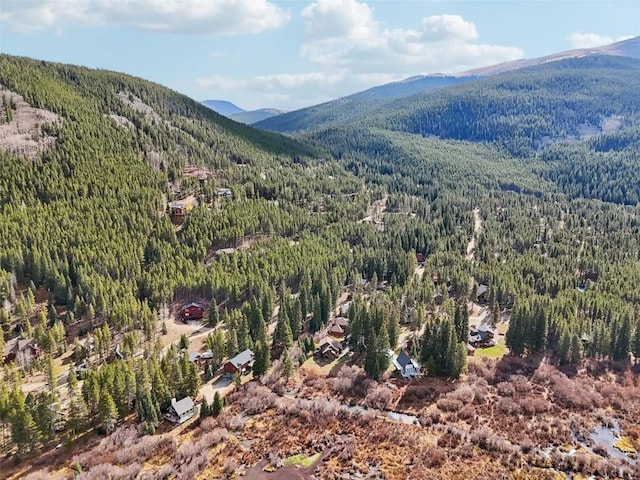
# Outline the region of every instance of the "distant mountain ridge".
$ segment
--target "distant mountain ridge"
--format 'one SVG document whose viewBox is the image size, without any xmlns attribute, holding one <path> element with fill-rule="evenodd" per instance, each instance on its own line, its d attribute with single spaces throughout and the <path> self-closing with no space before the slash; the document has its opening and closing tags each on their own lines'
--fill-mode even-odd
<svg viewBox="0 0 640 480">
<path fill-rule="evenodd" d="M 578 58 L 596 55 L 604 55 L 619 56 L 640 59 L 640 36 L 600 47 L 576 49 L 562 52 L 546 56 L 529 59 L 522 59 L 498 64 L 490 66 L 473 69 L 455 74 L 456 77 L 482 76 L 488 76 L 529 67 L 572 58 Z"/>
<path fill-rule="evenodd" d="M 547 56 L 530 59 L 523 59 L 470 70 L 450 75 L 437 74 L 412 76 L 404 80 L 375 87 L 321 104 L 283 114 L 255 123 L 256 127 L 279 132 L 298 132 L 314 130 L 333 124 L 356 121 L 374 114 L 397 100 L 419 94 L 429 94 L 461 83 L 472 82 L 482 78 L 522 69 L 575 58 L 603 55 L 640 59 L 640 36 L 601 47 L 571 50 Z"/>
<path fill-rule="evenodd" d="M 366 114 L 369 109 L 380 107 L 396 99 L 415 94 L 434 91 L 473 80 L 477 77 L 457 77 L 438 74 L 431 75 L 417 76 L 375 87 L 321 104 L 305 108 L 259 121 L 254 124 L 256 127 L 279 132 L 287 132 L 300 131 L 317 128 L 339 121 L 340 122 L 356 120 Z"/>
<path fill-rule="evenodd" d="M 248 111 L 241 108 L 231 102 L 223 100 L 207 100 L 200 102 L 204 105 L 222 115 L 239 122 L 244 123 L 249 125 L 269 118 L 281 114 L 286 113 L 286 111 L 273 108 L 264 108 Z"/>
<path fill-rule="evenodd" d="M 231 115 L 245 112 L 245 110 L 228 101 L 220 100 L 205 100 L 200 103 L 211 109 L 224 116 L 228 117 Z"/>
</svg>

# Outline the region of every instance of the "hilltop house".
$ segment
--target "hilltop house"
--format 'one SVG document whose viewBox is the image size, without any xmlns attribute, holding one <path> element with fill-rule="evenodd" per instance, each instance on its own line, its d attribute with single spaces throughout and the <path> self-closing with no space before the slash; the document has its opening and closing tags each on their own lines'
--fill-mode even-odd
<svg viewBox="0 0 640 480">
<path fill-rule="evenodd" d="M 181 424 L 185 422 L 191 418 L 195 415 L 195 405 L 192 399 L 188 396 L 178 401 L 172 397 L 170 409 L 166 416 L 167 419 L 175 423 Z"/>
<path fill-rule="evenodd" d="M 253 367 L 254 359 L 254 353 L 249 348 L 234 357 L 228 360 L 223 366 L 223 370 L 226 376 L 233 376 L 236 374 L 242 375 L 249 372 L 249 370 Z"/>
<path fill-rule="evenodd" d="M 181 319 L 185 322 L 192 320 L 201 320 L 204 316 L 204 306 L 197 302 L 191 302 L 186 304 L 181 307 Z"/>
<path fill-rule="evenodd" d="M 420 367 L 418 363 L 408 355 L 405 351 L 401 351 L 399 355 L 392 361 L 398 372 L 403 378 L 408 379 L 414 378 L 420 374 Z"/>
</svg>

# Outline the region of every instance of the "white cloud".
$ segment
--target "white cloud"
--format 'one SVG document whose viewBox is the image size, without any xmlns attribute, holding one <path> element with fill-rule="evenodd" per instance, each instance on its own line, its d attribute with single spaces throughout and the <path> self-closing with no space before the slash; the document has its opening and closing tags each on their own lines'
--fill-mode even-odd
<svg viewBox="0 0 640 480">
<path fill-rule="evenodd" d="M 2 10 L 0 20 L 18 31 L 26 33 L 50 28 L 61 29 L 68 26 L 87 25 L 124 25 L 142 29 L 166 33 L 175 33 L 213 35 L 253 34 L 279 27 L 289 20 L 289 13 L 267 0 L 2 0 Z"/>
<path fill-rule="evenodd" d="M 318 65 L 363 73 L 384 72 L 411 73 L 452 72 L 520 58 L 524 55 L 521 48 L 475 43 L 479 36 L 476 26 L 458 15 L 441 15 L 424 17 L 414 28 L 392 28 L 375 19 L 373 10 L 368 4 L 354 0 L 316 0 L 301 12 L 306 25 L 305 38 L 300 50 L 302 57 Z"/>
<path fill-rule="evenodd" d="M 415 25 L 401 28 L 390 26 L 376 19 L 374 9 L 362 0 L 316 0 L 303 9 L 301 15 L 305 25 L 304 35 L 300 50 L 300 57 L 313 65 L 313 73 L 287 73 L 239 78 L 217 75 L 195 80 L 196 88 L 203 98 L 228 98 L 245 108 L 271 107 L 293 109 L 321 103 L 378 85 L 400 80 L 414 75 L 440 72 L 451 73 L 521 58 L 524 51 L 515 47 L 484 44 L 477 41 L 480 37 L 475 25 L 458 15 L 441 15 L 416 18 Z"/>
<path fill-rule="evenodd" d="M 568 38 L 575 49 L 576 48 L 580 49 L 583 48 L 593 48 L 602 46 L 632 38 L 632 36 L 623 36 L 615 38 L 614 37 L 604 36 L 593 33 L 585 33 L 575 32 L 568 36 Z"/>
</svg>

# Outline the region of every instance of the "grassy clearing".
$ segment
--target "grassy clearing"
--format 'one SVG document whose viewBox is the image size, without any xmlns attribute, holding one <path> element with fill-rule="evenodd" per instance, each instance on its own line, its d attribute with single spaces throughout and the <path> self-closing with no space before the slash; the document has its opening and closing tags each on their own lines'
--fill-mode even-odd
<svg viewBox="0 0 640 480">
<path fill-rule="evenodd" d="M 283 460 L 283 466 L 297 466 L 305 468 L 313 466 L 319 459 L 321 455 L 320 453 L 313 454 L 315 455 L 309 456 L 304 454 L 300 454 L 289 457 Z"/>
<path fill-rule="evenodd" d="M 498 341 L 498 344 L 489 348 L 479 349 L 476 350 L 474 356 L 477 357 L 500 358 L 504 356 L 508 352 L 503 338 Z"/>
</svg>

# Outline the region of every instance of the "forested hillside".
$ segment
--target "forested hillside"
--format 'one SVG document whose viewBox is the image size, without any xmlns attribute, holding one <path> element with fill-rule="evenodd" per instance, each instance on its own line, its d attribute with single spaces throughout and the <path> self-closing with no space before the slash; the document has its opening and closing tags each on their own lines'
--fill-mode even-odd
<svg viewBox="0 0 640 480">
<path fill-rule="evenodd" d="M 22 476 L 19 460 L 63 443 L 75 455 L 58 461 L 62 477 L 98 478 L 115 471 L 123 478 L 226 478 L 243 469 L 260 475 L 267 462 L 281 468 L 280 454 L 299 459 L 299 451 L 336 452 L 340 461 L 319 462 L 317 475 L 367 471 L 378 478 L 406 478 L 414 464 L 385 456 L 404 434 L 419 439 L 418 467 L 423 478 L 468 478 L 488 453 L 492 475 L 543 467 L 553 473 L 617 471 L 621 478 L 634 478 L 633 466 L 591 450 L 587 460 L 574 461 L 581 433 L 597 424 L 618 425 L 634 449 L 640 447 L 634 413 L 640 405 L 637 381 L 630 375 L 640 355 L 640 227 L 637 104 L 638 62 L 604 57 L 575 60 L 483 80 L 396 102 L 357 122 L 336 123 L 290 138 L 240 125 L 175 92 L 123 74 L 0 55 L 0 346 L 38 345 L 39 356 L 13 355 L 0 372 L 0 448 Z M 172 399 L 202 399 L 200 415 L 220 417 L 177 427 L 187 435 L 155 436 L 156 429 L 170 430 Z M 139 425 L 99 444 L 107 447 L 99 456 L 82 450 L 85 439 L 114 431 L 120 423 Z M 396 430 L 388 428 L 389 409 L 421 416 Z M 600 375 L 598 391 L 582 401 L 567 385 L 593 392 L 591 374 Z M 406 377 L 398 359 L 411 356 L 421 378 Z M 252 365 L 241 371 L 232 361 L 251 349 Z M 137 445 L 116 456 L 114 447 L 124 435 Z M 190 323 L 182 306 L 199 308 L 202 318 Z M 530 423 L 532 439 L 522 436 Z"/>
<path fill-rule="evenodd" d="M 399 82 L 395 82 L 376 87 L 325 103 L 282 114 L 255 123 L 257 128 L 279 132 L 296 132 L 316 129 L 336 123 L 343 124 L 365 118 L 372 112 L 396 99 L 419 93 L 423 94 L 461 83 L 476 80 L 476 76 L 459 77 L 434 75 L 411 78 Z"/>
</svg>

